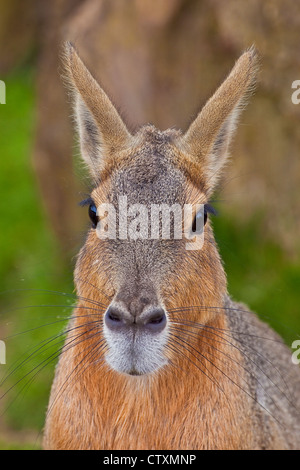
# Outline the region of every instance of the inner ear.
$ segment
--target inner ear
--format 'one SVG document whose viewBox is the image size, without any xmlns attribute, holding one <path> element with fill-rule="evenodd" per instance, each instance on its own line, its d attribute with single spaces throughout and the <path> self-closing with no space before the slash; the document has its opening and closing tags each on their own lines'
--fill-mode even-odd
<svg viewBox="0 0 300 470">
<path fill-rule="evenodd" d="M 109 98 L 82 61 L 74 48 L 70 43 L 66 43 L 64 56 L 66 77 L 70 88 L 73 92 L 75 104 L 75 111 L 81 143 L 81 149 L 83 157 L 88 166 L 93 177 L 99 178 L 101 172 L 105 167 L 111 157 L 118 158 L 124 149 L 128 149 L 132 144 L 132 137 L 116 109 Z"/>
<path fill-rule="evenodd" d="M 221 175 L 221 171 L 227 161 L 229 144 L 236 126 L 238 117 L 253 90 L 255 84 L 257 72 L 257 54 L 255 48 L 251 47 L 237 61 L 231 72 L 214 94 L 207 102 L 196 118 L 191 124 L 182 138 L 180 143 L 186 154 L 190 156 L 191 161 L 198 163 L 205 176 L 208 188 L 209 196 L 214 190 L 217 182 Z"/>
<path fill-rule="evenodd" d="M 80 147 L 82 156 L 94 177 L 98 177 L 101 170 L 101 160 L 100 156 L 101 152 L 101 135 L 95 119 L 79 95 L 76 100 L 76 106 L 75 108 L 78 131 L 80 142 Z"/>
<path fill-rule="evenodd" d="M 209 155 L 204 163 L 204 168 L 206 164 L 207 178 L 211 186 L 214 187 L 221 174 L 223 168 L 228 160 L 229 156 L 229 149 L 236 126 L 237 120 L 239 113 L 239 109 L 238 105 L 221 126 L 213 142 L 209 151 Z"/>
<path fill-rule="evenodd" d="M 227 152 L 232 135 L 235 127 L 235 123 L 236 119 L 234 119 L 233 115 L 232 117 L 230 116 L 222 125 L 220 128 L 212 145 L 212 153 L 215 154 L 219 155 L 223 155 Z"/>
</svg>

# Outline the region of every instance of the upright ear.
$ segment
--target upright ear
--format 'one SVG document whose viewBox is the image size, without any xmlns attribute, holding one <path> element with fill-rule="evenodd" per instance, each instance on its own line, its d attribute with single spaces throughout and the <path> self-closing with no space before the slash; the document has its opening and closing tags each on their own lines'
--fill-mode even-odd
<svg viewBox="0 0 300 470">
<path fill-rule="evenodd" d="M 115 108 L 106 94 L 88 70 L 78 55 L 74 47 L 68 41 L 65 45 L 65 67 L 68 81 L 74 93 L 75 111 L 78 128 L 82 156 L 89 168 L 90 172 L 95 179 L 99 179 L 100 174 L 104 170 L 106 162 L 112 155 L 117 156 L 119 152 L 128 147 L 130 143 L 131 136 L 126 126 Z"/>
<path fill-rule="evenodd" d="M 239 115 L 245 104 L 250 93 L 254 88 L 258 68 L 257 63 L 257 54 L 255 49 L 253 46 L 240 57 L 229 75 L 215 93 L 208 101 L 181 139 L 181 144 L 192 160 L 198 163 L 204 175 L 209 194 L 213 191 L 223 168 L 228 158 L 228 149 Z"/>
</svg>

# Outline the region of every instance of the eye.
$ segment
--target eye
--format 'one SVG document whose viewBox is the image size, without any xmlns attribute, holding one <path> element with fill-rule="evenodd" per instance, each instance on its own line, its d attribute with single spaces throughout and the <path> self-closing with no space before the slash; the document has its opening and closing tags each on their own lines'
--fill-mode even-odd
<svg viewBox="0 0 300 470">
<path fill-rule="evenodd" d="M 216 211 L 211 205 L 207 204 L 205 204 L 201 210 L 197 212 L 197 213 L 194 218 L 192 226 L 192 231 L 195 232 L 196 232 L 197 226 L 197 220 L 199 225 L 201 219 L 203 219 L 203 226 L 205 226 L 208 217 L 208 213 L 210 213 L 214 215 L 216 215 Z"/>
<path fill-rule="evenodd" d="M 198 211 L 194 218 L 192 226 L 192 232 L 194 232 L 195 233 L 197 229 L 197 225 L 199 225 L 202 218 L 203 220 L 203 226 L 206 224 L 207 220 L 207 213 L 204 207 L 204 210 L 202 210 Z"/>
<path fill-rule="evenodd" d="M 88 210 L 90 219 L 92 223 L 93 228 L 97 228 L 96 227 L 98 223 L 99 219 L 97 215 L 97 210 L 96 206 L 93 201 L 91 204 L 90 202 L 89 208 Z"/>
<path fill-rule="evenodd" d="M 97 215 L 97 209 L 95 204 L 92 198 L 88 197 L 88 198 L 84 200 L 79 203 L 80 206 L 89 206 L 88 209 L 89 216 L 92 223 L 93 228 L 97 228 L 96 227 L 99 221 L 99 217 Z"/>
</svg>

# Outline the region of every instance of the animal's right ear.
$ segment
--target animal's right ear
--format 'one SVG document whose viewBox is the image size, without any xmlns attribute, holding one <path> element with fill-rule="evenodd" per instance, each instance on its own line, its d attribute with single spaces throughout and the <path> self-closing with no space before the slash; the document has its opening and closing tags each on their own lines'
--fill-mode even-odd
<svg viewBox="0 0 300 470">
<path fill-rule="evenodd" d="M 257 62 L 257 53 L 254 47 L 252 47 L 246 51 L 242 55 L 237 61 L 231 72 L 214 94 L 208 101 L 180 140 L 182 146 L 192 162 L 199 166 L 198 173 L 202 172 L 204 176 L 206 185 L 206 191 L 209 196 L 213 192 L 228 158 L 228 150 L 231 139 L 235 129 L 238 117 L 255 85 L 258 67 Z"/>
<path fill-rule="evenodd" d="M 87 164 L 91 174 L 97 181 L 100 177 L 102 172 L 105 168 L 107 162 L 113 155 L 116 159 L 119 152 L 126 148 L 130 145 L 131 135 L 119 114 L 106 94 L 88 70 L 78 55 L 75 49 L 71 43 L 67 42 L 65 45 L 65 61 L 66 77 L 74 93 L 75 111 L 78 128 L 82 156 Z"/>
</svg>

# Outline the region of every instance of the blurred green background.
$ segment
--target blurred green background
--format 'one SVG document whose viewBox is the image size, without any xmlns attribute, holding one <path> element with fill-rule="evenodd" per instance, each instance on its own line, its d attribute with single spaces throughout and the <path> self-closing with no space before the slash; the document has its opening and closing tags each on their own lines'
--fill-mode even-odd
<svg viewBox="0 0 300 470">
<path fill-rule="evenodd" d="M 7 103 L 0 108 L 0 121 L 2 130 L 0 176 L 1 198 L 0 208 L 1 220 L 0 245 L 1 260 L 0 269 L 1 284 L 0 303 L 1 307 L 0 336 L 5 339 L 6 349 L 6 365 L 0 365 L 0 376 L 2 380 L 9 376 L 1 386 L 1 403 L 0 448 L 25 448 L 39 442 L 38 433 L 42 426 L 51 380 L 53 366 L 44 368 L 46 358 L 56 351 L 45 348 L 44 356 L 38 353 L 41 342 L 60 332 L 65 322 L 51 323 L 58 320 L 58 315 L 69 315 L 60 308 L 43 307 L 43 305 L 68 303 L 59 296 L 49 295 L 42 290 L 46 290 L 73 292 L 72 277 L 72 269 L 62 262 L 58 243 L 48 224 L 46 215 L 43 209 L 31 161 L 35 123 L 35 99 L 34 86 L 35 72 L 33 64 L 29 62 L 22 65 L 5 78 L 7 94 Z M 41 371 L 35 379 L 36 368 L 40 363 Z"/>
<path fill-rule="evenodd" d="M 225 264 L 231 296 L 247 304 L 278 331 L 289 345 L 300 333 L 300 248 L 299 235 L 300 219 L 299 108 L 291 103 L 291 83 L 300 78 L 300 9 L 296 2 L 278 0 L 262 2 L 199 0 L 114 1 L 72 0 L 47 2 L 30 0 L 23 7 L 15 0 L 10 3 L 0 0 L 0 79 L 6 83 L 6 104 L 0 105 L 0 214 L 1 220 L 0 243 L 0 339 L 5 339 L 7 364 L 0 367 L 0 449 L 39 448 L 41 435 L 53 372 L 62 339 L 61 334 L 74 303 L 72 276 L 75 255 L 81 245 L 88 222 L 86 212 L 77 205 L 89 188 L 81 172 L 77 147 L 73 141 L 68 97 L 61 83 L 60 44 L 65 39 L 73 40 L 89 65 L 128 116 L 133 126 L 150 121 L 159 127 L 186 126 L 191 116 L 210 95 L 228 72 L 236 59 L 245 48 L 255 43 L 262 56 L 261 79 L 257 92 L 242 118 L 232 150 L 232 161 L 214 202 L 219 214 L 213 221 L 216 238 Z"/>
</svg>

